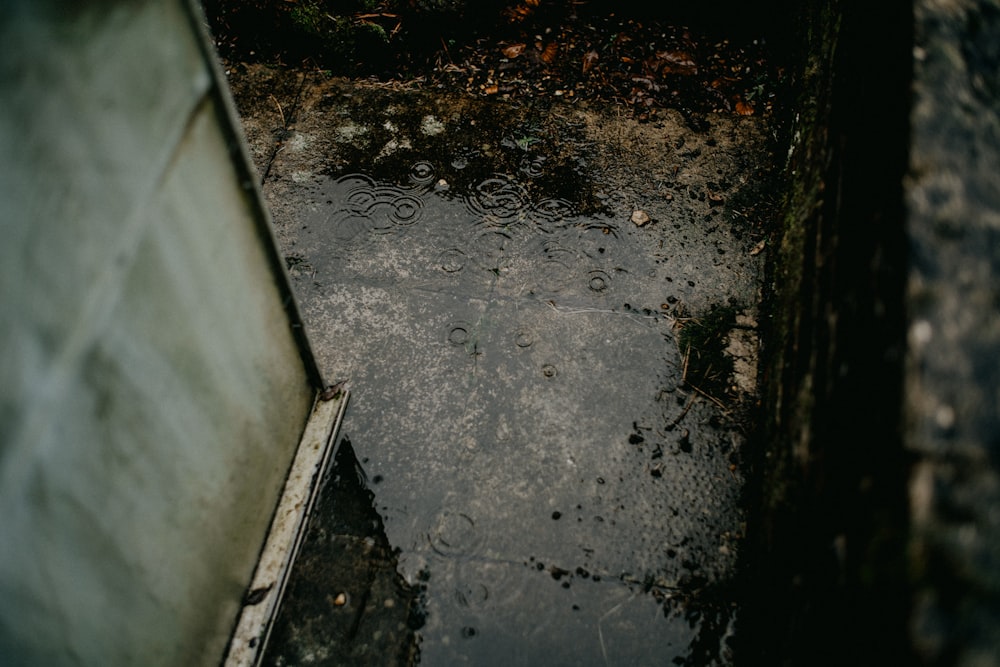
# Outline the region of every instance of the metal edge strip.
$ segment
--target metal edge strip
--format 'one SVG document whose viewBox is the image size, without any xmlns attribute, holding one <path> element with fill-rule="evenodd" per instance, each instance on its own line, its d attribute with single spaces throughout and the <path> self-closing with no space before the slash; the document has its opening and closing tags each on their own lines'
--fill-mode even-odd
<svg viewBox="0 0 1000 667">
<path fill-rule="evenodd" d="M 252 161 L 240 117 L 212 40 L 202 2 L 198 0 L 180 0 L 185 6 L 212 83 L 207 94 L 212 96 L 218 105 L 218 112 L 222 117 L 220 125 L 226 137 L 237 178 L 249 200 L 254 226 L 262 242 L 262 246 L 270 266 L 294 338 L 298 347 L 306 374 L 313 387 L 320 390 L 326 386 L 322 372 L 315 358 L 285 262 L 278 245 L 268 207 Z"/>
<path fill-rule="evenodd" d="M 263 656 L 293 565 L 305 536 L 308 520 L 319 493 L 320 483 L 336 452 L 337 437 L 350 394 L 344 389 L 336 398 L 328 400 L 317 399 L 297 450 L 250 586 L 247 593 L 223 663 L 224 667 L 251 667 L 257 665 Z"/>
</svg>

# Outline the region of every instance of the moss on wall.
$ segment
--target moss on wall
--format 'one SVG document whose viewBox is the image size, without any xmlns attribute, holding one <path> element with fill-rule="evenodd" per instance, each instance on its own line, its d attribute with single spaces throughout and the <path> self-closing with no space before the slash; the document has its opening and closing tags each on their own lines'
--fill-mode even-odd
<svg viewBox="0 0 1000 667">
<path fill-rule="evenodd" d="M 762 362 L 763 384 L 769 419 L 764 425 L 765 441 L 772 443 L 763 462 L 762 504 L 765 519 L 782 510 L 795 492 L 790 486 L 802 480 L 800 470 L 811 441 L 808 424 L 813 405 L 809 377 L 816 361 L 811 327 L 817 315 L 814 291 L 817 245 L 820 241 L 820 210 L 824 200 L 825 172 L 831 156 L 828 138 L 831 109 L 831 80 L 840 27 L 840 12 L 833 4 L 812 6 L 800 15 L 801 28 L 799 94 L 791 121 L 783 187 L 784 200 L 780 222 L 772 232 L 770 244 L 775 251 L 767 266 L 767 291 L 764 308 L 767 313 L 763 335 L 766 344 Z"/>
<path fill-rule="evenodd" d="M 852 1 L 834 1 L 804 8 L 801 17 L 800 97 L 791 126 L 782 223 L 774 233 L 763 334 L 762 382 L 766 420 L 761 433 L 760 487 L 754 567 L 759 575 L 749 606 L 755 649 L 773 662 L 869 664 L 906 655 L 905 472 L 899 426 L 901 377 L 903 262 L 901 184 L 906 162 L 910 38 L 909 4 L 901 0 L 864 8 Z"/>
</svg>

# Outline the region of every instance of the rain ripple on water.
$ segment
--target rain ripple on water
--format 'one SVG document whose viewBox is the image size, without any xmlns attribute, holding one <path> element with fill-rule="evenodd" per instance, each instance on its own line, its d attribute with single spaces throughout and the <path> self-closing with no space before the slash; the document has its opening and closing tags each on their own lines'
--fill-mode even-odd
<svg viewBox="0 0 1000 667">
<path fill-rule="evenodd" d="M 430 572 L 428 646 L 448 635 L 482 638 L 505 618 L 529 619 L 539 579 L 559 595 L 567 582 L 526 568 L 527 549 L 567 568 L 618 573 L 639 563 L 659 563 L 658 577 L 673 576 L 658 544 L 610 539 L 621 526 L 655 524 L 658 517 L 630 518 L 648 506 L 591 480 L 616 480 L 633 446 L 614 429 L 629 431 L 637 402 L 648 399 L 651 414 L 660 414 L 654 383 L 642 375 L 670 358 L 669 323 L 622 304 L 659 306 L 664 298 L 649 275 L 656 270 L 648 229 L 637 229 L 624 218 L 581 216 L 571 201 L 539 194 L 512 175 L 492 174 L 467 189 L 437 189 L 441 171 L 431 162 L 417 161 L 400 186 L 355 173 L 315 184 L 312 245 L 303 249 L 323 281 L 347 303 L 350 293 L 372 285 L 380 288 L 361 305 L 345 305 L 348 321 L 339 323 L 338 334 L 360 350 L 346 350 L 337 371 L 351 377 L 353 398 L 344 427 L 380 481 L 376 492 L 390 542 L 402 548 L 401 567 L 409 580 Z M 576 493 L 581 497 L 556 508 L 537 505 Z M 618 593 L 594 589 L 587 599 L 607 600 Z M 587 509 L 572 519 L 569 510 L 584 503 Z M 593 556 L 578 546 L 593 540 Z"/>
</svg>

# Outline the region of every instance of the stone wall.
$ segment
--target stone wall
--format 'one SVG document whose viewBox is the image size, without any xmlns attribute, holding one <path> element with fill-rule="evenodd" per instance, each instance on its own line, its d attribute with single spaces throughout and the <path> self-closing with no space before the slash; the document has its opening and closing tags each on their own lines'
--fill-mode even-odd
<svg viewBox="0 0 1000 667">
<path fill-rule="evenodd" d="M 775 664 L 897 664 L 909 652 L 907 634 L 908 601 L 905 556 L 907 513 L 905 484 L 907 468 L 900 427 L 903 339 L 903 282 L 904 274 L 902 184 L 907 155 L 911 36 L 910 5 L 902 0 L 868 5 L 834 1 L 802 9 L 799 98 L 790 134 L 784 218 L 772 241 L 771 274 L 762 364 L 765 420 L 760 444 L 762 481 L 756 559 L 748 565 L 761 573 L 749 597 L 747 650 Z"/>
<path fill-rule="evenodd" d="M 909 484 L 912 518 L 910 553 L 914 584 L 915 604 L 911 629 L 915 647 L 924 664 L 1000 665 L 1000 3 L 987 0 L 919 0 L 915 3 L 914 92 L 910 169 L 906 182 L 907 238 L 910 261 L 907 287 L 906 446 L 915 463 Z"/>
</svg>

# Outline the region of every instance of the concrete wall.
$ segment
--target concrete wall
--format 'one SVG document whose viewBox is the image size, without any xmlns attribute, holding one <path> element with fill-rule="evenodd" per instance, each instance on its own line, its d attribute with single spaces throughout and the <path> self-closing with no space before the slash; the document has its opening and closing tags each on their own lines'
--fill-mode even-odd
<svg viewBox="0 0 1000 667">
<path fill-rule="evenodd" d="M 197 7 L 182 0 L 110 0 L 86 3 L 14 0 L 0 14 L 0 351 L 0 661 L 5 665 L 180 665 L 219 664 L 318 382 L 310 356 L 295 332 L 296 315 L 226 97 L 201 33 Z"/>
</svg>

